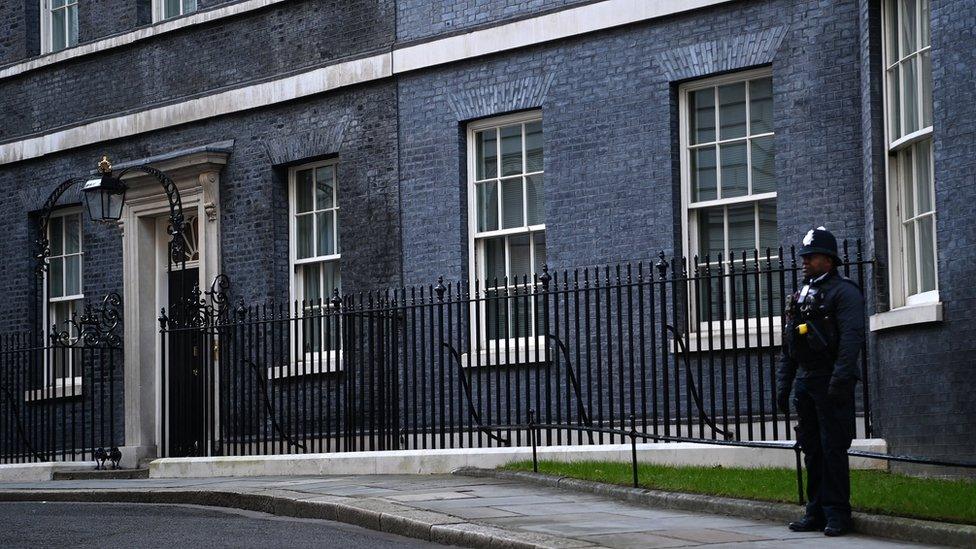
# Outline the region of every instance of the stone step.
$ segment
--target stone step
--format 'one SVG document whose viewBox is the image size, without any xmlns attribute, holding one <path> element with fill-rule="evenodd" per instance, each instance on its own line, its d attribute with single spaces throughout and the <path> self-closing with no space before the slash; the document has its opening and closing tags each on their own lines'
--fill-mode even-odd
<svg viewBox="0 0 976 549">
<path fill-rule="evenodd" d="M 60 471 L 53 472 L 53 480 L 97 480 L 120 479 L 145 479 L 149 478 L 149 468 L 143 469 L 106 469 L 102 470 L 90 469 L 84 469 Z"/>
</svg>

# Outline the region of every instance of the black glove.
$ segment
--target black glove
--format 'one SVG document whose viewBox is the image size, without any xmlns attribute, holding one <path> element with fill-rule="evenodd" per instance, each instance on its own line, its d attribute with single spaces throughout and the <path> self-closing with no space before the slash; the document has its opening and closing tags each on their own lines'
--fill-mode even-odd
<svg viewBox="0 0 976 549">
<path fill-rule="evenodd" d="M 846 399 L 853 397 L 853 391 L 856 383 L 856 379 L 848 378 L 840 378 L 832 377 L 828 387 L 828 396 L 831 400 L 842 402 Z"/>
<path fill-rule="evenodd" d="M 777 391 L 776 402 L 778 407 L 781 412 L 786 413 L 789 408 L 790 400 L 790 392 L 791 388 L 788 386 L 786 387 L 779 387 Z"/>
</svg>

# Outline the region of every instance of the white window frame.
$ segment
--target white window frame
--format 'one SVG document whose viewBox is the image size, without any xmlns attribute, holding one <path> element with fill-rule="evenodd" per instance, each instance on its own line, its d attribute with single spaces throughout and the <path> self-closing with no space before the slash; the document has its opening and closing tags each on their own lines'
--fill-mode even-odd
<svg viewBox="0 0 976 549">
<path fill-rule="evenodd" d="M 289 211 L 288 215 L 289 233 L 289 292 L 291 313 L 297 317 L 303 314 L 301 303 L 304 298 L 302 290 L 303 285 L 297 270 L 300 265 L 334 263 L 339 269 L 339 286 L 341 287 L 340 241 L 338 233 L 339 229 L 339 215 L 341 208 L 339 197 L 338 158 L 314 162 L 288 168 L 288 193 Z M 335 232 L 336 245 L 333 254 L 298 259 L 296 174 L 300 171 L 316 169 L 330 165 L 333 169 L 333 208 L 320 210 L 315 208 L 313 191 L 313 212 L 307 215 L 316 216 L 318 212 L 328 210 L 334 212 L 333 220 Z M 295 347 L 294 340 L 291 341 L 289 353 L 291 357 L 288 364 L 271 367 L 268 372 L 271 379 L 301 375 L 308 375 L 342 370 L 341 338 L 340 348 L 327 351 L 303 352 L 301 357 L 293 356 Z M 331 308 L 331 295 L 322 295 L 323 308 Z M 340 325 L 340 339 L 342 331 Z"/>
<path fill-rule="evenodd" d="M 57 50 L 54 49 L 52 28 L 53 22 L 51 4 L 51 0 L 39 0 L 40 7 L 41 47 L 41 54 L 46 54 L 69 49 L 78 45 L 77 37 L 78 29 L 75 29 L 76 33 L 76 42 L 71 44 L 68 40 L 67 17 L 65 21 L 66 28 L 65 31 L 66 43 L 65 47 Z M 80 0 L 66 0 L 66 6 L 57 9 L 67 9 L 73 5 L 77 11 Z"/>
<path fill-rule="evenodd" d="M 152 7 L 153 23 L 177 18 L 195 12 L 199 10 L 199 4 L 198 0 L 193 0 L 194 5 L 190 8 L 186 7 L 187 0 L 179 0 L 180 8 L 179 14 L 166 16 L 165 13 L 165 0 L 153 0 Z"/>
<path fill-rule="evenodd" d="M 71 216 L 77 216 L 79 223 L 79 253 L 65 254 L 63 250 L 61 255 L 51 255 L 45 260 L 48 268 L 44 272 L 42 289 L 45 302 L 43 308 L 42 314 L 45 338 L 45 344 L 50 343 L 50 339 L 53 319 L 52 308 L 55 304 L 77 302 L 83 306 L 85 296 L 83 286 L 85 269 L 84 264 L 85 250 L 83 221 L 84 217 L 81 207 L 73 207 L 57 210 L 51 213 L 48 224 L 46 237 L 50 246 L 51 238 L 51 221 L 57 218 L 62 219 L 62 247 L 66 241 L 64 219 Z M 79 293 L 51 298 L 49 290 L 50 259 L 80 256 L 79 276 Z M 43 382 L 45 387 L 53 387 L 62 390 L 63 396 L 74 396 L 74 391 L 70 387 L 80 387 L 83 378 L 74 371 L 74 352 L 70 350 L 67 353 L 68 361 L 65 365 L 67 375 L 52 377 L 48 375 L 54 371 L 49 362 L 51 356 L 46 356 L 44 362 Z M 67 328 L 61 323 L 56 327 L 59 331 Z M 63 279 L 68 274 L 65 268 L 62 275 Z M 69 337 L 74 336 L 69 329 Z M 72 338 L 71 344 L 77 340 Z"/>
<path fill-rule="evenodd" d="M 528 235 L 530 245 L 530 262 L 535 263 L 535 233 L 546 233 L 546 223 L 528 225 L 528 201 L 523 186 L 523 219 L 527 224 L 520 227 L 479 232 L 477 211 L 477 144 L 474 138 L 479 131 L 505 126 L 543 121 L 543 112 L 537 109 L 531 111 L 488 118 L 469 123 L 467 127 L 467 163 L 468 235 L 469 295 L 478 297 L 480 303 L 486 303 L 485 292 L 488 283 L 484 255 L 484 247 L 479 241 L 495 237 L 509 237 L 515 235 Z M 464 353 L 462 360 L 463 366 L 499 366 L 515 360 L 517 356 L 520 363 L 533 363 L 546 360 L 545 338 L 533 332 L 525 336 L 488 339 L 487 311 L 480 307 L 473 307 L 471 313 L 472 341 L 478 341 L 481 348 L 476 359 Z M 525 135 L 523 130 L 522 139 L 523 171 L 519 176 L 542 175 L 545 189 L 545 170 L 525 172 Z M 519 281 L 516 285 L 509 281 L 507 288 L 523 290 L 525 286 Z M 496 157 L 501 165 L 501 144 L 499 140 L 496 144 Z M 530 309 L 529 327 L 533 329 L 535 322 L 534 310 Z M 502 200 L 498 199 L 500 228 L 502 223 Z M 508 268 L 508 246 L 506 245 L 506 271 Z M 479 279 L 482 283 L 475 294 L 476 283 Z M 530 296 L 530 308 L 536 302 Z M 545 151 L 545 138 L 543 133 L 543 151 Z M 499 172 L 495 179 L 503 179 Z M 476 333 L 476 326 L 480 326 L 480 333 Z M 498 190 L 500 196 L 501 190 L 500 184 Z M 536 270 L 541 272 L 541 265 Z"/>
<path fill-rule="evenodd" d="M 691 191 L 692 178 L 691 171 L 689 117 L 688 113 L 690 93 L 698 90 L 773 76 L 771 66 L 697 80 L 679 85 L 679 136 L 681 175 L 681 217 L 684 253 L 691 269 L 699 248 L 697 223 L 691 223 L 696 210 L 718 206 L 725 206 L 750 202 L 757 206 L 762 201 L 777 199 L 777 191 L 752 194 L 751 147 L 746 146 L 748 194 L 741 196 L 693 202 Z M 757 331 L 764 347 L 774 345 L 780 342 L 781 315 L 777 314 L 771 318 L 750 316 L 747 327 L 745 319 L 736 319 L 734 325 L 737 332 L 736 337 L 743 336 L 748 327 L 750 340 L 740 339 L 740 344 L 756 347 Z M 707 333 L 710 328 L 716 339 L 724 323 L 725 334 L 730 334 L 734 323 L 729 317 L 723 320 L 709 321 L 705 320 L 692 323 L 699 333 Z M 747 129 L 746 136 L 728 140 L 720 140 L 718 118 L 719 104 L 717 100 L 714 107 L 716 115 L 715 143 L 720 144 L 729 141 L 742 141 L 747 143 L 754 138 L 775 136 L 775 130 L 759 134 L 750 134 Z M 716 148 L 716 175 L 717 187 L 721 188 L 721 162 Z M 689 298 L 689 318 L 698 318 L 697 305 Z M 746 86 L 746 122 L 750 122 L 750 107 L 749 86 Z M 760 238 L 760 224 L 755 225 L 755 239 L 758 245 Z M 726 226 L 725 233 L 725 248 L 728 249 L 728 231 Z M 779 261 L 778 253 L 771 253 L 771 259 Z M 773 334 L 768 331 L 770 319 L 773 325 Z M 696 351 L 697 347 L 692 344 L 688 350 Z M 700 348 L 707 349 L 707 344 L 703 341 Z M 723 263 L 728 264 L 728 257 L 723 257 Z M 735 265 L 741 265 L 741 260 L 737 260 Z"/>
<path fill-rule="evenodd" d="M 892 93 L 889 83 L 889 72 L 908 59 L 931 54 L 931 30 L 929 29 L 929 44 L 903 56 L 899 54 L 895 62 L 889 63 L 889 12 L 891 4 L 901 6 L 900 0 L 883 0 L 881 4 L 882 38 L 883 129 L 886 146 L 885 163 L 887 207 L 889 273 L 889 306 L 892 310 L 904 307 L 921 307 L 935 305 L 940 303 L 937 225 L 938 216 L 936 208 L 933 128 L 932 124 L 923 127 L 925 110 L 923 88 L 924 77 L 921 73 L 920 62 L 915 91 L 918 102 L 918 129 L 904 135 L 895 135 L 892 131 L 891 109 Z M 898 154 L 913 148 L 913 170 L 917 173 L 917 144 L 930 140 L 929 155 L 929 177 L 932 208 L 931 213 L 920 216 L 916 208 L 912 222 L 919 217 L 931 215 L 933 227 L 933 266 L 935 289 L 909 295 L 908 273 L 903 226 L 906 222 L 903 218 L 904 205 L 902 168 L 897 160 Z M 905 96 L 899 70 L 898 97 L 899 122 L 904 125 L 906 118 Z M 916 23 L 923 22 L 922 1 L 917 1 L 916 6 Z M 917 236 L 916 235 L 916 282 L 921 280 Z M 921 45 L 922 29 L 916 25 L 916 38 Z M 918 175 L 912 175 L 916 185 Z M 893 29 L 898 34 L 901 29 Z M 898 35 L 898 45 L 902 41 Z"/>
</svg>

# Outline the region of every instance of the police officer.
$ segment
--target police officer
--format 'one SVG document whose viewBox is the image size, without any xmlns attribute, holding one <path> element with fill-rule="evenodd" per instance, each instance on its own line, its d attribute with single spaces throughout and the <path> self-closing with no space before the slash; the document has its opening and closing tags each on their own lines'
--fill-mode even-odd
<svg viewBox="0 0 976 549">
<path fill-rule="evenodd" d="M 777 374 L 777 404 L 782 411 L 788 409 L 790 390 L 796 387 L 793 402 L 799 421 L 797 439 L 804 453 L 808 477 L 806 514 L 788 525 L 791 530 L 801 532 L 822 530 L 826 536 L 839 536 L 849 532 L 851 524 L 849 465 L 847 453 L 854 435 L 854 389 L 859 376 L 858 357 L 864 339 L 863 297 L 857 285 L 838 272 L 839 261 L 836 238 L 822 226 L 807 232 L 799 253 L 803 262 L 804 285 L 788 301 L 783 339 L 783 351 Z"/>
</svg>

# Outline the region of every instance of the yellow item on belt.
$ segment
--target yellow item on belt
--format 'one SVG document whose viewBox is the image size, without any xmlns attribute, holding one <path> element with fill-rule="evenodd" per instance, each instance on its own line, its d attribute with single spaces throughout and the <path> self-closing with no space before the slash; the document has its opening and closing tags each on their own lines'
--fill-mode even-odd
<svg viewBox="0 0 976 549">
<path fill-rule="evenodd" d="M 806 323 L 797 326 L 797 330 L 800 335 L 806 335 L 808 331 L 808 327 Z"/>
</svg>

